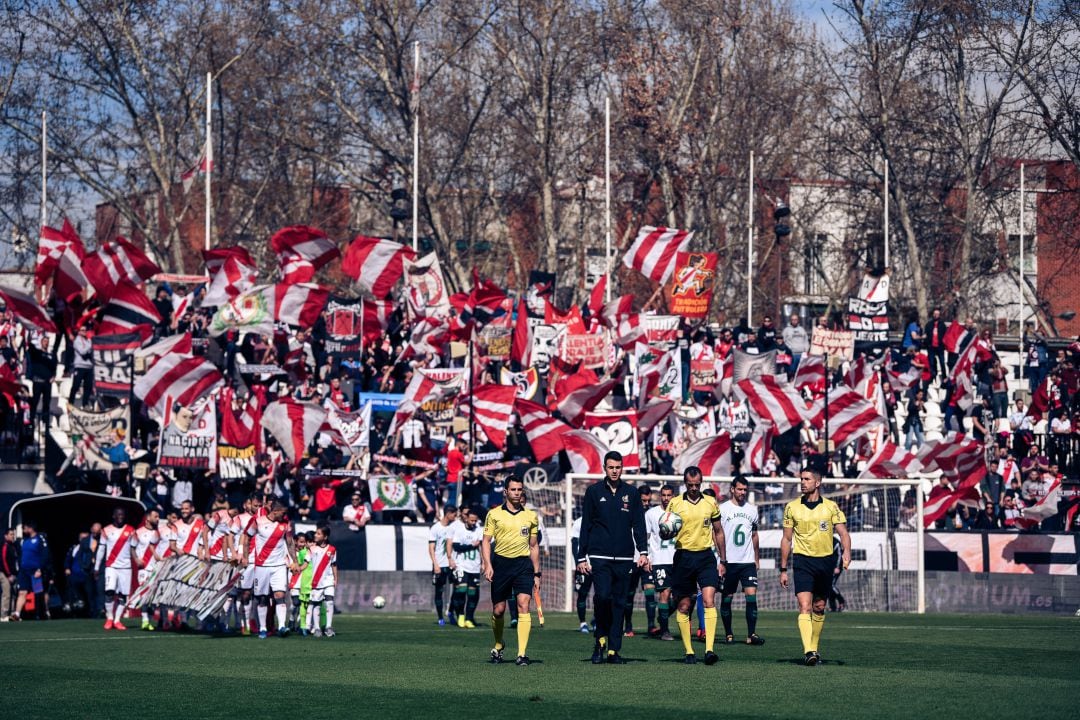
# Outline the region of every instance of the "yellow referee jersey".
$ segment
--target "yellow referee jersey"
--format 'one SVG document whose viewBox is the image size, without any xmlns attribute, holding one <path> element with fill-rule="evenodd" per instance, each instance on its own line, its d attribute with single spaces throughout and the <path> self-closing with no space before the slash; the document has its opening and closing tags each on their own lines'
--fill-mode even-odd
<svg viewBox="0 0 1080 720">
<path fill-rule="evenodd" d="M 712 531 L 712 522 L 720 520 L 719 508 L 714 498 L 708 495 L 702 495 L 696 503 L 689 502 L 685 493 L 672 498 L 666 510 L 680 516 L 683 522 L 682 528 L 676 537 L 676 549 L 692 551 L 712 550 L 714 546 Z"/>
<path fill-rule="evenodd" d="M 833 554 L 833 529 L 836 524 L 846 523 L 846 517 L 835 502 L 823 497 L 819 502 L 809 505 L 801 497 L 788 503 L 785 508 L 783 519 L 783 528 L 793 528 L 793 550 L 795 554 L 813 557 L 825 557 Z"/>
<path fill-rule="evenodd" d="M 483 535 L 493 539 L 495 554 L 507 558 L 516 558 L 530 555 L 530 537 L 538 534 L 538 516 L 534 510 L 526 509 L 511 512 L 505 503 L 488 512 L 484 526 Z"/>
</svg>

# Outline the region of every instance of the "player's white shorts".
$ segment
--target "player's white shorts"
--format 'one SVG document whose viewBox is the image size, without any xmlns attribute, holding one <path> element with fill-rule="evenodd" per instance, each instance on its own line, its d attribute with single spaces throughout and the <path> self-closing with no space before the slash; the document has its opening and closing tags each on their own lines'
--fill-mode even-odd
<svg viewBox="0 0 1080 720">
<path fill-rule="evenodd" d="M 285 592 L 288 588 L 288 571 L 285 565 L 279 566 L 271 566 L 255 567 L 254 572 L 255 594 L 259 596 L 263 596 L 278 592 Z"/>
<path fill-rule="evenodd" d="M 335 586 L 331 586 L 323 588 L 312 589 L 309 598 L 309 602 L 316 603 L 322 602 L 325 599 L 333 599 L 335 594 Z"/>
<path fill-rule="evenodd" d="M 247 565 L 243 566 L 239 586 L 241 590 L 252 590 L 254 587 L 255 567 L 249 562 Z"/>
<path fill-rule="evenodd" d="M 131 594 L 131 568 L 117 568 L 105 567 L 105 591 L 115 593 L 126 597 Z"/>
</svg>

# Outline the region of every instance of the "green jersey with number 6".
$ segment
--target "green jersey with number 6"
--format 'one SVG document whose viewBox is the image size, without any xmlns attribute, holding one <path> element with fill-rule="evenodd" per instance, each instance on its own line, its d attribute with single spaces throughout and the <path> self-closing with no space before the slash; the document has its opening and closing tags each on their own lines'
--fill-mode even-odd
<svg viewBox="0 0 1080 720">
<path fill-rule="evenodd" d="M 755 555 L 751 535 L 758 530 L 759 515 L 757 507 L 749 502 L 739 506 L 733 500 L 728 500 L 719 506 L 721 522 L 725 534 L 726 548 L 726 560 L 728 564 L 755 563 Z"/>
</svg>

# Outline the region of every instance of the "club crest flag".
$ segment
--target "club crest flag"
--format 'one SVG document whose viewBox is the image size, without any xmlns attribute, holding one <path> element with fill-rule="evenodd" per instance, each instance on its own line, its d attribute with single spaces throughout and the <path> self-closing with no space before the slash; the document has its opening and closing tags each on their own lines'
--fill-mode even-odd
<svg viewBox="0 0 1080 720">
<path fill-rule="evenodd" d="M 715 281 L 718 257 L 717 253 L 703 252 L 678 252 L 676 262 L 669 292 L 669 308 L 671 313 L 690 320 L 702 320 L 707 318 Z"/>
<path fill-rule="evenodd" d="M 405 258 L 403 262 L 406 287 L 406 296 L 411 317 L 445 317 L 449 315 L 451 307 L 445 281 L 437 255 L 433 252 L 415 261 Z"/>
<path fill-rule="evenodd" d="M 369 492 L 373 511 L 378 512 L 386 510 L 402 510 L 406 511 L 414 509 L 415 502 L 411 478 L 395 476 L 373 476 L 368 479 Z"/>
<path fill-rule="evenodd" d="M 274 310 L 271 303 L 273 295 L 273 286 L 259 286 L 238 295 L 220 307 L 211 320 L 209 331 L 212 336 L 219 336 L 232 328 L 263 334 L 273 334 Z"/>
</svg>

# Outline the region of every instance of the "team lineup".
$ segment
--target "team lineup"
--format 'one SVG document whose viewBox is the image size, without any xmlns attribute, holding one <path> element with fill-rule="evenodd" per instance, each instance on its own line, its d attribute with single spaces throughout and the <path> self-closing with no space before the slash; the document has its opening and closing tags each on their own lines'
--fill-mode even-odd
<svg viewBox="0 0 1080 720">
<path fill-rule="evenodd" d="M 684 649 L 683 663 L 696 664 L 690 613 L 697 605 L 699 621 L 697 639 L 705 641 L 704 665 L 713 665 L 720 659 L 715 650 L 718 614 L 724 628 L 723 644 L 735 644 L 731 601 L 741 589 L 745 597 L 746 645 L 761 646 L 766 641 L 756 633 L 759 551 L 757 507 L 748 501 L 748 484 L 742 476 L 732 479 L 730 499 L 721 504 L 703 485 L 702 473 L 696 466 L 685 469 L 681 495 L 667 483 L 659 489 L 659 505 L 651 505 L 652 489 L 622 482 L 622 455 L 610 451 L 604 458 L 605 478 L 586 489 L 581 513 L 572 530 L 580 631 L 593 634 L 592 664 L 622 664 L 622 637 L 634 635 L 628 619 L 638 584 L 644 593 L 649 636 L 672 642 L 670 618 L 673 612 Z M 542 531 L 536 511 L 526 507 L 524 483 L 514 478 L 507 481 L 505 503 L 489 511 L 481 529 L 475 511 L 463 510 L 460 522 L 452 505 L 430 531 L 429 541 L 438 624 L 443 624 L 443 587 L 454 584 L 448 619 L 461 627 L 474 628 L 481 576 L 490 583 L 494 643 L 489 656 L 491 663 L 504 663 L 506 614 L 510 609 L 517 638 L 515 664 L 527 667 L 532 601 L 538 602 L 541 576 L 539 538 Z M 812 666 L 822 662 L 819 650 L 826 606 L 837 568 L 847 569 L 852 554 L 843 511 L 820 493 L 822 472 L 810 467 L 800 472 L 800 496 L 785 506 L 779 571 L 781 587 L 794 589 L 799 609 L 797 626 L 804 650 L 803 663 Z M 594 599 L 594 625 L 584 622 L 590 588 Z"/>
</svg>

